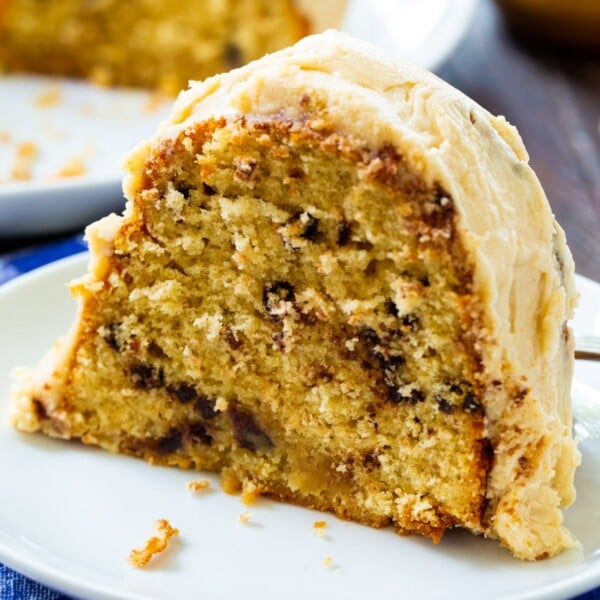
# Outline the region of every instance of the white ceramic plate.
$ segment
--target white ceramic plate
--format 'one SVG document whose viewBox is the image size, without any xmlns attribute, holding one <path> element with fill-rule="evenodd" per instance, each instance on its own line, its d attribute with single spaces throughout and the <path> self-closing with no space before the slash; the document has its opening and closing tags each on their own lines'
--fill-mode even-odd
<svg viewBox="0 0 600 600">
<path fill-rule="evenodd" d="M 496 543 L 460 531 L 448 533 L 439 545 L 418 537 L 401 538 L 389 530 L 376 530 L 342 521 L 322 513 L 263 500 L 248 508 L 236 497 L 223 494 L 215 476 L 208 475 L 213 487 L 207 493 L 193 495 L 184 484 L 200 475 L 171 468 L 152 467 L 139 460 L 73 444 L 15 432 L 7 423 L 9 372 L 17 364 L 33 365 L 56 337 L 67 330 L 75 310 L 64 283 L 84 272 L 86 255 L 77 255 L 30 273 L 0 288 L 0 499 L 0 561 L 63 592 L 84 598 L 229 599 L 238 597 L 268 599 L 395 599 L 401 598 L 522 599 L 568 598 L 600 584 L 600 441 L 582 443 L 583 463 L 577 474 L 578 500 L 567 512 L 567 523 L 583 545 L 554 559 L 533 563 L 518 562 Z M 126 562 L 130 549 L 141 544 L 151 533 L 152 522 L 165 517 L 182 532 L 170 549 L 142 572 Z M 581 303 L 575 325 L 600 334 L 600 285 L 580 277 Z M 578 363 L 577 377 L 600 388 L 600 373 L 590 364 Z M 324 538 L 315 535 L 313 522 L 324 518 L 328 523 Z M 248 509 L 252 516 L 246 526 L 237 517 Z M 325 558 L 332 557 L 333 566 L 324 566 Z"/>
<path fill-rule="evenodd" d="M 0 76 L 0 236 L 19 236 L 62 232 L 79 228 L 112 211 L 120 212 L 123 206 L 121 187 L 122 172 L 119 165 L 122 156 L 138 142 L 150 136 L 168 113 L 172 101 L 156 102 L 156 96 L 148 92 L 100 88 L 82 81 L 32 76 Z M 342 28 L 357 36 L 382 46 L 395 55 L 405 55 L 432 70 L 450 53 L 470 22 L 476 0 L 349 0 L 347 14 Z M 28 143 L 33 143 L 37 155 L 24 160 L 32 179 L 17 182 L 13 176 L 19 148 Z M 78 176 L 61 177 L 56 175 L 77 167 L 84 169 Z"/>
<path fill-rule="evenodd" d="M 121 211 L 124 203 L 121 188 L 122 172 L 119 165 L 121 157 L 138 142 L 152 134 L 169 109 L 171 101 L 159 100 L 149 92 L 100 88 L 85 82 L 37 76 L 7 75 L 0 78 L 0 236 L 32 235 L 72 230 L 80 227 L 111 211 Z M 18 162 L 19 149 L 28 144 L 32 145 L 36 154 L 24 162 L 31 179 L 21 181 L 13 179 L 13 172 Z M 65 170 L 82 171 L 78 175 L 60 176 Z"/>
</svg>

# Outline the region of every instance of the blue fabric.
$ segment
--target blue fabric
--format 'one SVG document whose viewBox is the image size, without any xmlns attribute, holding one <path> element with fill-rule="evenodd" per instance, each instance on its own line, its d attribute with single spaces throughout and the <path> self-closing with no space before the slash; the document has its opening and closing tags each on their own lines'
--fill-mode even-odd
<svg viewBox="0 0 600 600">
<path fill-rule="evenodd" d="M 0 255 L 0 285 L 19 275 L 64 257 L 72 255 L 86 250 L 87 246 L 83 239 L 83 235 L 72 237 L 37 248 L 29 248 L 8 254 Z"/>
<path fill-rule="evenodd" d="M 0 284 L 4 283 L 17 276 L 54 261 L 83 251 L 87 249 L 82 235 L 79 235 L 37 248 L 31 248 L 8 254 L 0 255 Z M 43 586 L 23 576 L 0 564 L 0 600 L 69 600 L 66 596 Z M 577 597 L 576 600 L 600 600 L 600 587 L 595 590 Z"/>
</svg>

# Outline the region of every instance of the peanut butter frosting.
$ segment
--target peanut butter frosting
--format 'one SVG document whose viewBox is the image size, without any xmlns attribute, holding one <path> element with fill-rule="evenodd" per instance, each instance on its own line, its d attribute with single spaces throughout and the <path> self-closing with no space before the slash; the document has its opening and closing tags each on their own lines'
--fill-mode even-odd
<svg viewBox="0 0 600 600">
<path fill-rule="evenodd" d="M 308 122 L 314 130 L 327 126 L 377 148 L 390 144 L 403 156 L 416 174 L 429 184 L 440 184 L 453 199 L 458 215 L 457 228 L 471 259 L 475 288 L 485 312 L 479 343 L 487 385 L 484 397 L 487 433 L 494 447 L 494 462 L 488 481 L 488 509 L 483 533 L 500 539 L 518 557 L 530 559 L 553 555 L 575 543 L 563 525 L 561 509 L 574 500 L 573 474 L 580 457 L 571 433 L 570 388 L 573 363 L 573 338 L 567 324 L 576 303 L 573 260 L 538 179 L 528 164 L 528 154 L 517 131 L 502 117 L 496 117 L 435 76 L 404 60 L 387 58 L 379 49 L 335 31 L 327 31 L 234 71 L 199 82 L 180 94 L 169 119 L 162 125 L 156 138 L 138 147 L 127 159 L 128 175 L 123 185 L 128 199 L 133 199 L 140 184 L 141 167 L 152 146 L 173 138 L 200 122 L 214 117 L 258 119 L 273 117 Z M 91 239 L 101 238 L 102 223 L 90 231 Z M 517 458 L 527 455 L 527 469 Z M 309 107 L 303 98 L 312 99 Z"/>
</svg>

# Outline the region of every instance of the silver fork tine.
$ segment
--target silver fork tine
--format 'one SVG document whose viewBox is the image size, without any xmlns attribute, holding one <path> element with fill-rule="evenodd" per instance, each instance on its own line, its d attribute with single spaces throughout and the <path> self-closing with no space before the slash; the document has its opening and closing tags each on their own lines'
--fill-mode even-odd
<svg viewBox="0 0 600 600">
<path fill-rule="evenodd" d="M 600 336 L 584 335 L 575 335 L 575 359 L 600 360 Z"/>
</svg>

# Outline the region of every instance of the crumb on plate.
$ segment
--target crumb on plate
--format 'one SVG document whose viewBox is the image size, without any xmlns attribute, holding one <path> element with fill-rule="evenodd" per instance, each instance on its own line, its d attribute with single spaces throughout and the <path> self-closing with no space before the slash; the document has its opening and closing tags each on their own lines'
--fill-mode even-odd
<svg viewBox="0 0 600 600">
<path fill-rule="evenodd" d="M 31 168 L 32 164 L 39 154 L 38 146 L 33 142 L 27 141 L 20 143 L 17 147 L 15 161 L 11 173 L 11 179 L 23 181 L 31 179 Z"/>
<path fill-rule="evenodd" d="M 190 490 L 196 492 L 202 491 L 206 490 L 210 488 L 210 482 L 205 479 L 200 480 L 196 480 L 187 482 L 186 487 Z"/>
<path fill-rule="evenodd" d="M 251 514 L 247 511 L 246 511 L 239 515 L 239 521 L 244 524 L 248 524 L 251 518 Z"/>
<path fill-rule="evenodd" d="M 39 108 L 47 108 L 52 107 L 56 105 L 60 102 L 61 98 L 61 92 L 59 87 L 55 85 L 51 85 L 42 91 L 34 100 L 34 105 Z"/>
<path fill-rule="evenodd" d="M 167 548 L 170 539 L 179 534 L 179 530 L 173 527 L 167 519 L 157 519 L 154 524 L 156 534 L 148 539 L 142 548 L 132 550 L 129 557 L 129 561 L 135 566 L 139 568 L 146 566 L 153 556 L 162 552 Z"/>
<path fill-rule="evenodd" d="M 60 178 L 64 178 L 78 176 L 85 174 L 86 170 L 85 164 L 81 158 L 77 157 L 73 157 L 66 162 L 57 172 L 54 177 Z"/>
</svg>

